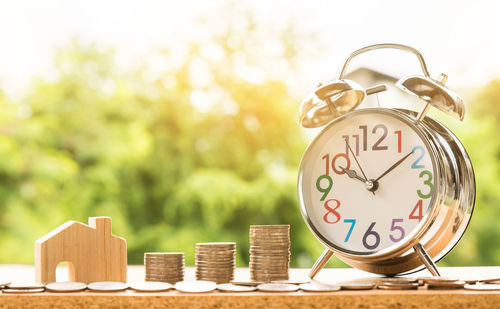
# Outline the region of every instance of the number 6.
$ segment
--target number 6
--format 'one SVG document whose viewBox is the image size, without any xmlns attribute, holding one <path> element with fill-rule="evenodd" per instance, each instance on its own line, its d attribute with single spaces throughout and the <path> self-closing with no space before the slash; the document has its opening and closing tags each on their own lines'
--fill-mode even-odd
<svg viewBox="0 0 500 309">
<path fill-rule="evenodd" d="M 378 233 L 372 230 L 376 223 L 377 222 L 372 222 L 368 229 L 365 233 L 362 239 L 363 244 L 365 247 L 366 248 L 371 250 L 377 248 L 380 243 L 380 237 Z M 375 237 L 375 242 L 373 245 L 369 245 L 367 242 L 367 238 L 371 235 Z"/>
</svg>

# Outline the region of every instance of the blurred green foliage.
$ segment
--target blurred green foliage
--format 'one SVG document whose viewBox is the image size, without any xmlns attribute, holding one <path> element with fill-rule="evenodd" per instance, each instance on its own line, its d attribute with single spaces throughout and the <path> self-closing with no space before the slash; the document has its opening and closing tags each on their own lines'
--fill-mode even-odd
<svg viewBox="0 0 500 309">
<path fill-rule="evenodd" d="M 33 263 L 33 241 L 68 220 L 86 221 L 89 216 L 107 215 L 113 217 L 113 232 L 128 240 L 129 263 L 142 264 L 143 253 L 150 251 L 186 251 L 187 264 L 194 264 L 194 243 L 205 241 L 238 241 L 238 265 L 248 264 L 248 225 L 253 224 L 290 224 L 292 233 L 292 266 L 309 267 L 323 249 L 304 225 L 296 200 L 296 174 L 299 161 L 308 141 L 296 121 L 299 98 L 293 96 L 284 82 L 268 79 L 253 82 L 236 74 L 241 58 L 259 63 L 251 49 L 260 44 L 251 21 L 246 28 L 219 33 L 206 42 L 189 44 L 181 59 L 173 60 L 170 50 L 163 50 L 159 57 L 168 63 L 177 64 L 152 79 L 146 70 L 122 72 L 115 65 L 115 52 L 74 42 L 59 52 L 54 63 L 58 78 L 34 81 L 21 101 L 11 101 L 0 92 L 0 256 L 1 263 Z M 495 218 L 500 217 L 500 172 L 500 139 L 496 138 L 500 125 L 500 81 L 494 81 L 475 96 L 472 112 L 464 124 L 452 123 L 451 128 L 464 142 L 474 162 L 478 189 L 477 205 L 470 227 L 463 240 L 440 265 L 488 265 L 500 263 L 500 237 Z M 300 43 L 289 30 L 274 39 L 282 45 L 283 51 L 267 62 L 280 61 L 293 69 L 294 57 Z M 216 49 L 220 57 L 203 56 L 206 45 Z M 195 76 L 209 76 L 200 85 Z M 331 265 L 340 266 L 342 262 L 332 259 Z"/>
<path fill-rule="evenodd" d="M 86 46 L 75 41 L 57 54 L 55 61 L 56 79 L 49 81 L 41 79 L 34 82 L 22 102 L 11 102 L 3 95 L 0 104 L 0 158 L 0 191 L 0 262 L 32 262 L 34 240 L 68 220 L 86 221 L 89 216 L 107 215 L 113 217 L 113 232 L 128 239 L 129 263 L 142 263 L 144 251 L 185 251 L 188 265 L 194 263 L 194 243 L 204 241 L 238 241 L 238 263 L 245 264 L 248 260 L 248 225 L 290 223 L 293 230 L 305 230 L 296 203 L 295 185 L 296 169 L 306 142 L 296 122 L 296 102 L 282 81 L 265 80 L 257 84 L 234 75 L 240 57 L 253 56 L 245 51 L 248 47 L 234 43 L 242 36 L 231 29 L 212 38 L 223 57 L 216 60 L 201 55 L 200 49 L 208 44 L 189 43 L 181 61 L 155 78 L 147 78 L 147 70 L 117 73 L 114 51 L 103 51 L 95 46 Z M 170 50 L 163 50 L 158 56 L 171 63 Z M 203 74 L 209 76 L 207 84 L 200 86 L 196 78 Z M 294 243 L 300 244 L 300 234 L 294 233 Z M 246 35 L 246 44 L 253 41 L 251 35 Z M 298 251 L 304 251 L 304 245 L 297 245 Z M 293 47 L 289 45 L 286 50 L 293 54 Z"/>
</svg>

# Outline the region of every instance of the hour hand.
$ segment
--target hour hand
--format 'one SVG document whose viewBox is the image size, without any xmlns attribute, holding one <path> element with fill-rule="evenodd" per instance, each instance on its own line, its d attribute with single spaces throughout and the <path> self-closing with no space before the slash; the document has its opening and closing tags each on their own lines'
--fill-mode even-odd
<svg viewBox="0 0 500 309">
<path fill-rule="evenodd" d="M 373 181 L 365 179 L 357 175 L 356 171 L 349 169 L 344 168 L 340 166 L 339 167 L 340 169 L 347 174 L 350 178 L 357 179 L 363 182 L 368 190 L 372 192 L 373 195 L 375 195 L 375 192 L 374 192 L 378 186 L 378 184 L 374 184 L 377 186 L 373 189 L 372 189 L 374 185 Z"/>
<path fill-rule="evenodd" d="M 357 179 L 363 182 L 364 184 L 366 181 L 367 180 L 357 175 L 357 172 L 354 170 L 344 168 L 340 166 L 338 167 L 344 172 L 351 178 Z"/>
</svg>

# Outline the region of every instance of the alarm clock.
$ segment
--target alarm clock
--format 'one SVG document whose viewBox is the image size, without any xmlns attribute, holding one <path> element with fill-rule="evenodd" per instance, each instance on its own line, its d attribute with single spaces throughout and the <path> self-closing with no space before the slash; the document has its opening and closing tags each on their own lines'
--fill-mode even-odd
<svg viewBox="0 0 500 309">
<path fill-rule="evenodd" d="M 359 49 L 350 55 L 345 62 L 338 80 L 321 85 L 303 101 L 300 110 L 300 121 L 302 126 L 308 128 L 324 126 L 306 149 L 299 166 L 297 192 L 300 209 L 307 226 L 326 249 L 311 270 L 310 277 L 314 277 L 333 255 L 351 266 L 369 272 L 388 275 L 405 274 L 427 268 L 435 277 L 440 275 L 435 263 L 444 257 L 458 242 L 465 231 L 472 215 L 475 198 L 475 179 L 471 161 L 464 147 L 455 135 L 440 122 L 426 115 L 429 108 L 434 107 L 460 120 L 464 117 L 464 102 L 459 96 L 445 86 L 447 76 L 443 74 L 436 80 L 431 78 L 422 55 L 413 47 L 397 44 L 376 44 Z M 395 85 L 403 90 L 424 100 L 424 107 L 420 112 L 399 108 L 357 108 L 367 95 L 386 90 L 384 85 L 365 89 L 354 81 L 343 78 L 350 59 L 362 53 L 385 48 L 397 49 L 413 53 L 419 60 L 423 73 L 402 78 Z"/>
</svg>

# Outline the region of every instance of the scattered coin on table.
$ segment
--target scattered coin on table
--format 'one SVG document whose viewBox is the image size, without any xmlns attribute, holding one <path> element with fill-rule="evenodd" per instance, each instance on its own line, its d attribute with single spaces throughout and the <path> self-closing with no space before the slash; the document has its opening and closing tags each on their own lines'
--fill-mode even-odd
<svg viewBox="0 0 500 309">
<path fill-rule="evenodd" d="M 468 290 L 483 291 L 500 291 L 500 284 L 466 284 L 464 287 L 464 289 Z"/>
<path fill-rule="evenodd" d="M 309 292 L 331 292 L 340 290 L 342 288 L 338 285 L 330 284 L 326 284 L 314 282 L 309 282 L 311 283 L 303 283 L 299 285 L 299 288 L 304 291 Z"/>
<path fill-rule="evenodd" d="M 116 292 L 125 290 L 129 287 L 128 284 L 121 282 L 108 281 L 105 281 L 101 282 L 96 282 L 88 284 L 88 289 L 92 291 L 99 292 Z"/>
<path fill-rule="evenodd" d="M 219 284 L 218 286 L 217 284 L 217 289 L 223 292 L 248 292 L 255 291 L 257 288 L 254 286 L 249 286 L 230 284 Z"/>
<path fill-rule="evenodd" d="M 368 290 L 372 289 L 376 287 L 376 284 L 371 282 L 343 282 L 339 284 L 343 290 Z"/>
<path fill-rule="evenodd" d="M 418 289 L 419 285 L 418 283 L 395 283 L 385 282 L 387 283 L 383 283 L 377 286 L 378 289 L 395 290 L 405 290 Z"/>
<path fill-rule="evenodd" d="M 465 278 L 457 278 L 455 279 L 459 281 L 463 281 L 467 284 L 475 284 L 479 282 L 479 279 L 471 277 L 472 276 L 468 276 Z M 452 279 L 451 277 L 450 279 Z"/>
<path fill-rule="evenodd" d="M 427 288 L 430 289 L 459 289 L 464 288 L 466 282 L 458 280 L 456 281 L 438 281 L 428 282 L 427 284 Z"/>
<path fill-rule="evenodd" d="M 2 290 L 7 287 L 10 283 L 11 282 L 4 282 L 0 281 L 0 290 Z"/>
<path fill-rule="evenodd" d="M 201 293 L 210 292 L 216 289 L 217 288 L 217 284 L 215 282 L 198 280 L 196 281 L 185 281 L 177 282 L 175 285 L 175 289 L 181 292 L 190 293 Z"/>
<path fill-rule="evenodd" d="M 457 278 L 439 277 L 429 277 L 424 281 L 427 283 L 434 283 L 439 282 L 437 283 L 448 282 L 454 282 L 461 281 L 461 280 Z"/>
<path fill-rule="evenodd" d="M 166 282 L 145 281 L 147 282 L 143 282 L 135 283 L 130 284 L 130 289 L 140 292 L 159 292 L 166 291 L 174 287 L 170 284 Z"/>
<path fill-rule="evenodd" d="M 305 278 L 303 279 L 298 279 L 280 280 L 272 281 L 269 283 L 275 283 L 292 284 L 299 285 L 301 284 L 308 283 L 312 280 L 308 279 L 305 279 Z"/>
<path fill-rule="evenodd" d="M 364 283 L 370 283 L 377 284 L 380 282 L 380 278 L 382 277 L 363 277 L 361 278 L 353 279 L 345 281 L 342 282 L 345 283 L 359 283 L 357 282 Z"/>
<path fill-rule="evenodd" d="M 75 292 L 84 290 L 88 287 L 85 283 L 77 282 L 54 282 L 50 283 L 47 283 L 45 286 L 46 290 L 53 292 Z"/>
<path fill-rule="evenodd" d="M 257 288 L 259 291 L 270 292 L 291 292 L 296 291 L 300 288 L 296 285 L 291 284 L 271 283 L 266 283 L 264 284 L 258 285 Z"/>
<path fill-rule="evenodd" d="M 30 289 L 15 289 L 10 288 L 6 289 L 3 289 L 2 292 L 6 294 L 23 294 L 36 293 L 40 293 L 45 291 L 45 289 L 44 288 Z"/>
<path fill-rule="evenodd" d="M 45 288 L 45 284 L 35 283 L 12 283 L 8 285 L 7 284 L 6 289 L 41 289 Z"/>
<path fill-rule="evenodd" d="M 381 277 L 380 279 L 379 277 L 379 282 L 384 283 L 416 283 L 419 281 L 415 278 L 401 277 Z"/>
<path fill-rule="evenodd" d="M 264 283 L 266 282 L 250 281 L 238 281 L 232 280 L 230 283 L 234 285 L 249 286 L 257 286 Z"/>
<path fill-rule="evenodd" d="M 488 278 L 490 279 L 485 279 L 477 280 L 481 283 L 485 283 L 500 282 L 500 278 Z"/>
<path fill-rule="evenodd" d="M 500 284 L 500 280 L 490 280 L 486 281 L 479 281 L 476 283 L 485 284 Z"/>
</svg>

